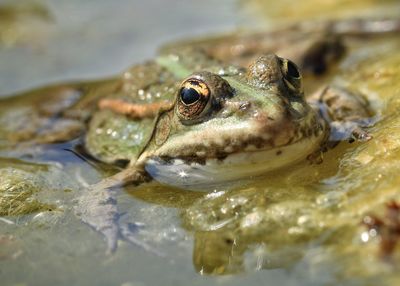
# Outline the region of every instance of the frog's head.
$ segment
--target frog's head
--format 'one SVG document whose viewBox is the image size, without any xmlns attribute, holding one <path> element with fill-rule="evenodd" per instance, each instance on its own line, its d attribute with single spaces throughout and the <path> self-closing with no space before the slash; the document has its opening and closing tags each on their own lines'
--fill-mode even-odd
<svg viewBox="0 0 400 286">
<path fill-rule="evenodd" d="M 158 181 L 177 186 L 193 188 L 256 175 L 302 160 L 319 146 L 324 136 L 324 130 L 315 113 L 305 101 L 301 81 L 301 76 L 295 64 L 288 60 L 272 55 L 267 55 L 259 58 L 249 66 L 247 73 L 228 76 L 221 76 L 208 72 L 194 73 L 183 81 L 178 91 L 174 106 L 160 113 L 150 140 L 139 157 L 137 163 L 143 164 L 147 172 Z"/>
</svg>

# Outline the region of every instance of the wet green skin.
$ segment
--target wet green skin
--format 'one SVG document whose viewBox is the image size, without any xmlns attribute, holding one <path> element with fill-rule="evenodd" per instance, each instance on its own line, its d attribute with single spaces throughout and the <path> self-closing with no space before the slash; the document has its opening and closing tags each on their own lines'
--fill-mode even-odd
<svg viewBox="0 0 400 286">
<path fill-rule="evenodd" d="M 301 88 L 291 91 L 286 87 L 281 74 L 278 82 L 269 86 L 259 82 L 256 75 L 248 76 L 245 69 L 223 64 L 219 61 L 210 59 L 205 53 L 185 49 L 178 54 L 168 54 L 146 64 L 135 66 L 123 74 L 121 78 L 98 82 L 63 85 L 41 89 L 4 100 L 1 105 L 14 112 L 5 111 L 2 120 L 13 123 L 1 125 L 3 140 L 15 142 L 50 143 L 68 141 L 84 133 L 85 148 L 89 154 L 103 162 L 112 163 L 129 161 L 137 156 L 147 142 L 154 128 L 153 117 L 135 120 L 124 115 L 117 114 L 109 110 L 98 110 L 97 103 L 100 98 L 122 99 L 127 102 L 143 104 L 157 102 L 174 102 L 182 80 L 197 70 L 205 70 L 212 73 L 219 73 L 234 89 L 235 95 L 232 100 L 228 100 L 219 112 L 218 116 L 230 117 L 232 121 L 244 121 L 255 118 L 248 114 L 263 111 L 257 116 L 275 115 L 281 119 L 280 125 L 295 115 L 296 126 L 288 126 L 282 132 L 295 134 L 305 124 L 316 120 L 314 113 L 305 102 Z M 253 103 L 247 114 L 243 111 L 238 111 L 239 105 L 249 101 Z M 178 130 L 181 134 L 200 127 L 193 125 L 186 125 L 184 130 Z M 254 130 L 247 130 L 246 133 L 255 134 L 262 132 L 265 136 L 265 130 L 256 131 L 261 126 L 254 126 Z M 290 141 L 294 135 L 285 134 L 285 140 Z M 215 148 L 214 155 L 223 153 L 221 149 Z M 320 125 L 314 122 L 315 128 L 320 129 Z M 177 149 L 188 149 L 183 145 Z M 281 73 L 279 69 L 271 73 Z M 84 126 L 88 120 L 88 128 Z M 243 135 L 238 134 L 236 140 Z M 268 94 L 277 94 L 269 97 Z M 29 108 L 31 112 L 25 112 Z"/>
<path fill-rule="evenodd" d="M 283 80 L 280 67 L 276 66 L 270 73 L 276 73 L 280 78 L 278 82 L 267 86 L 262 86 L 258 80 L 257 75 L 247 76 L 245 70 L 237 67 L 226 65 L 210 58 L 205 54 L 189 48 L 179 53 L 169 54 L 160 57 L 154 62 L 135 67 L 124 74 L 123 90 L 132 91 L 130 97 L 119 94 L 114 95 L 109 98 L 122 98 L 128 102 L 138 103 L 163 101 L 174 102 L 183 79 L 188 77 L 195 71 L 207 71 L 221 76 L 210 82 L 209 86 L 217 97 L 227 96 L 224 100 L 217 98 L 221 103 L 217 110 L 208 110 L 199 124 L 183 123 L 177 117 L 176 108 L 172 107 L 170 111 L 163 112 L 168 115 L 168 123 L 162 123 L 170 127 L 169 138 L 174 137 L 173 147 L 168 147 L 170 141 L 166 138 L 160 139 L 159 132 L 159 127 L 154 127 L 152 118 L 133 120 L 123 115 L 119 115 L 107 110 L 96 112 L 91 120 L 85 140 L 86 147 L 90 154 L 102 161 L 110 162 L 127 161 L 137 158 L 139 152 L 143 153 L 143 145 L 148 144 L 144 150 L 146 154 L 159 150 L 158 156 L 175 158 L 180 157 L 191 158 L 195 160 L 205 160 L 205 155 L 199 156 L 194 153 L 205 154 L 210 158 L 222 157 L 226 155 L 224 149 L 232 142 L 239 146 L 243 143 L 244 133 L 253 134 L 255 138 L 262 133 L 266 138 L 268 131 L 262 129 L 262 124 L 256 124 L 240 133 L 235 135 L 229 134 L 222 140 L 221 133 L 227 125 L 256 119 L 254 113 L 260 118 L 269 116 L 276 116 L 277 122 L 270 129 L 276 139 L 280 138 L 275 130 L 287 123 L 296 112 L 296 126 L 287 126 L 282 133 L 286 132 L 284 141 L 294 139 L 294 129 L 298 130 L 313 120 L 317 130 L 322 128 L 316 121 L 315 113 L 306 105 L 300 86 L 297 90 L 289 90 Z M 218 90 L 219 82 L 223 77 L 234 90 L 234 98 L 226 91 Z M 190 146 L 186 145 L 185 133 L 193 137 L 193 132 L 197 133 L 198 143 Z M 142 82 L 138 79 L 142 74 L 153 75 Z M 247 110 L 239 110 L 241 105 L 249 104 L 253 105 Z M 234 152 L 239 152 L 238 147 L 232 146 Z M 147 156 L 142 154 L 140 160 L 146 160 Z M 152 141 L 148 142 L 150 135 L 154 132 Z M 160 149 L 163 144 L 164 150 Z M 215 142 L 219 140 L 220 144 Z"/>
</svg>

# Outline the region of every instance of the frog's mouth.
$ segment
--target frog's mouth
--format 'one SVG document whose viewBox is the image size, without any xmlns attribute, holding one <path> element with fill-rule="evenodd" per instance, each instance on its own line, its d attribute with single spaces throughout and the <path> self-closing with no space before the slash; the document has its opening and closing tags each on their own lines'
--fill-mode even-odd
<svg viewBox="0 0 400 286">
<path fill-rule="evenodd" d="M 228 155 L 223 159 L 210 158 L 201 163 L 193 161 L 180 159 L 173 159 L 151 158 L 146 162 L 145 167 L 146 171 L 156 180 L 162 183 L 186 189 L 199 190 L 209 190 L 209 187 L 216 186 L 231 181 L 243 179 L 247 179 L 264 174 L 268 172 L 303 160 L 316 150 L 316 146 L 320 146 L 323 136 L 315 136 L 307 137 L 283 146 L 267 149 L 262 149 L 251 151 L 246 151 L 235 153 Z"/>
</svg>

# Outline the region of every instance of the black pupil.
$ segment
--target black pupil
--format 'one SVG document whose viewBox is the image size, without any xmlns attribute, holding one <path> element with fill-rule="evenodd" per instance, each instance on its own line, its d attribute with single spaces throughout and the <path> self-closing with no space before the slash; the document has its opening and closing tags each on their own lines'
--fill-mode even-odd
<svg viewBox="0 0 400 286">
<path fill-rule="evenodd" d="M 294 78 L 299 78 L 300 75 L 298 70 L 294 63 L 293 63 L 290 61 L 288 61 L 287 66 L 288 71 L 288 75 Z"/>
<path fill-rule="evenodd" d="M 180 93 L 181 99 L 184 104 L 189 105 L 194 103 L 200 99 L 200 95 L 195 89 L 191 88 L 183 88 Z"/>
</svg>

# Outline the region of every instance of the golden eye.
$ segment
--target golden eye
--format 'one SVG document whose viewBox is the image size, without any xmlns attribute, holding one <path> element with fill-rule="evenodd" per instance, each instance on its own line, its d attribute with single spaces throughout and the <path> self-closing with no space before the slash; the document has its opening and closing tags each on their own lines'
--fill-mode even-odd
<svg viewBox="0 0 400 286">
<path fill-rule="evenodd" d="M 300 74 L 298 69 L 297 67 L 292 61 L 288 60 L 287 61 L 287 76 L 289 76 L 293 78 L 300 78 Z"/>
<path fill-rule="evenodd" d="M 302 94 L 302 77 L 297 66 L 291 61 L 286 59 L 280 58 L 281 69 L 284 77 L 284 80 L 288 88 L 293 92 L 297 94 Z"/>
<path fill-rule="evenodd" d="M 189 78 L 182 83 L 179 91 L 177 108 L 180 117 L 185 120 L 194 119 L 200 115 L 206 106 L 208 101 L 210 97 L 210 90 L 206 84 L 206 83 L 199 79 L 195 78 Z"/>
</svg>

